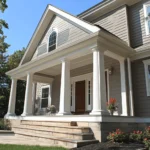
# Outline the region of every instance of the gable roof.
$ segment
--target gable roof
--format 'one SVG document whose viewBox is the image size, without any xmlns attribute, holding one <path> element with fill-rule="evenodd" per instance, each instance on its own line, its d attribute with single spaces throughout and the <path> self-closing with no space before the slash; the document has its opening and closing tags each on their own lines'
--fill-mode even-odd
<svg viewBox="0 0 150 150">
<path fill-rule="evenodd" d="M 89 23 L 78 18 L 59 9 L 51 5 L 48 5 L 37 27 L 28 45 L 25 53 L 20 63 L 20 65 L 22 65 L 31 60 L 32 57 L 36 49 L 39 44 L 40 41 L 46 30 L 53 19 L 53 17 L 57 15 L 63 19 L 68 22 L 85 31 L 85 32 L 92 33 L 98 32 L 100 29 L 92 24 Z"/>
</svg>

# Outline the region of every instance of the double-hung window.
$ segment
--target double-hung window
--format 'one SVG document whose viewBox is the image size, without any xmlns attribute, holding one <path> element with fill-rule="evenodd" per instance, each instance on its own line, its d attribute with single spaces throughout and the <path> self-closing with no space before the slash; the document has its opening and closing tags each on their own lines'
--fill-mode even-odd
<svg viewBox="0 0 150 150">
<path fill-rule="evenodd" d="M 144 4 L 144 11 L 145 21 L 146 35 L 150 35 L 150 0 L 149 2 Z"/>
<path fill-rule="evenodd" d="M 48 49 L 49 52 L 56 49 L 56 43 L 57 35 L 56 31 L 53 31 L 50 36 L 49 38 L 49 42 Z"/>
<path fill-rule="evenodd" d="M 50 88 L 48 87 L 43 87 L 42 90 L 41 105 L 41 108 L 47 108 L 48 107 L 49 99 Z"/>
</svg>

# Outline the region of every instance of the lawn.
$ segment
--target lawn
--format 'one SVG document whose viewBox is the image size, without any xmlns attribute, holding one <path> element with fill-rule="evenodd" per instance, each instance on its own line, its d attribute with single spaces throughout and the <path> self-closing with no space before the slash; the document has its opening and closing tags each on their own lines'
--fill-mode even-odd
<svg viewBox="0 0 150 150">
<path fill-rule="evenodd" d="M 60 147 L 47 147 L 33 146 L 29 146 L 15 145 L 4 145 L 0 144 L 0 150 L 67 150 L 67 149 Z"/>
</svg>

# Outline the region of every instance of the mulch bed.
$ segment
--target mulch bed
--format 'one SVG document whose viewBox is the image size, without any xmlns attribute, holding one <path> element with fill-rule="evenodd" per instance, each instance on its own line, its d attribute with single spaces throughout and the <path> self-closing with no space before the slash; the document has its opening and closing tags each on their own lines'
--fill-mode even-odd
<svg viewBox="0 0 150 150">
<path fill-rule="evenodd" d="M 86 146 L 79 148 L 74 148 L 70 150 L 145 150 L 144 147 L 144 145 L 142 144 L 132 144 L 134 143 L 130 144 L 126 144 L 112 143 L 108 142 L 106 143 L 102 143 L 94 144 Z"/>
</svg>

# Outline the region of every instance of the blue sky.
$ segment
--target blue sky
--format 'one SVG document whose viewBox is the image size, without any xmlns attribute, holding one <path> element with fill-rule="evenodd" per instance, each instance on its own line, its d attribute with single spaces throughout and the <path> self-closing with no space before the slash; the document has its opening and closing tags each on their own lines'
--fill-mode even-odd
<svg viewBox="0 0 150 150">
<path fill-rule="evenodd" d="M 100 2 L 102 0 L 7 0 L 8 8 L 4 13 L 5 14 L 0 14 L 0 18 L 6 20 L 9 25 L 9 29 L 4 31 L 7 38 L 6 42 L 10 44 L 11 45 L 8 50 L 8 54 L 12 54 L 13 52 L 17 50 L 22 49 L 22 47 L 26 47 L 38 23 L 47 5 L 47 4 L 51 4 L 65 11 L 74 15 L 76 15 L 91 7 L 96 4 Z"/>
</svg>

